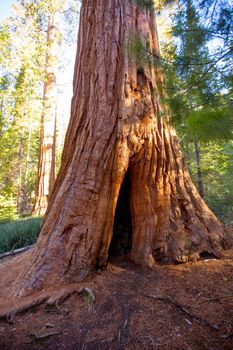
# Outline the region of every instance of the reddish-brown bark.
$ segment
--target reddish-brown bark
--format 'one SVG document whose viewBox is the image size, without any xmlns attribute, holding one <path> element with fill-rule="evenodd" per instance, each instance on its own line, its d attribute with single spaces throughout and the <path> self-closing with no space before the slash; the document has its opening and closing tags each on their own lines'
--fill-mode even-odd
<svg viewBox="0 0 233 350">
<path fill-rule="evenodd" d="M 56 74 L 58 57 L 60 46 L 60 32 L 58 27 L 59 23 L 59 13 L 56 12 L 50 15 L 47 33 L 47 48 L 45 74 L 44 90 L 43 105 L 43 111 L 41 121 L 40 144 L 40 152 L 38 170 L 38 175 L 35 206 L 34 205 L 33 214 L 42 216 L 44 215 L 48 205 L 48 197 L 50 196 L 55 180 L 56 145 L 56 125 L 57 103 L 57 93 Z"/>
<path fill-rule="evenodd" d="M 29 267 L 21 278 L 19 294 L 55 283 L 70 282 L 84 279 L 90 271 L 106 266 L 113 230 L 115 211 L 120 190 L 127 172 L 128 179 L 125 184 L 130 205 L 132 233 L 132 241 L 129 255 L 134 262 L 152 267 L 156 261 L 169 262 L 182 262 L 198 259 L 201 252 L 207 252 L 219 257 L 231 236 L 204 203 L 193 184 L 186 168 L 174 129 L 169 124 L 169 113 L 161 104 L 160 87 L 163 79 L 161 71 L 148 62 L 143 70 L 136 58 L 127 50 L 134 35 L 139 35 L 143 43 L 155 54 L 159 53 L 157 32 L 153 13 L 144 11 L 138 8 L 133 0 L 84 0 L 82 5 L 74 79 L 74 94 L 72 102 L 71 118 L 66 137 L 60 172 L 56 181 L 39 239 Z M 120 196 L 118 206 L 125 205 L 125 196 Z"/>
</svg>

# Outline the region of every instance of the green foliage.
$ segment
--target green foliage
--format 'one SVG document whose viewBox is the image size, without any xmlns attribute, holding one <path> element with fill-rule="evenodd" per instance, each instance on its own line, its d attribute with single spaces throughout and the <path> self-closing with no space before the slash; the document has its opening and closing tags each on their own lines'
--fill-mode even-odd
<svg viewBox="0 0 233 350">
<path fill-rule="evenodd" d="M 4 54 L 4 60 L 0 64 L 0 133 L 1 137 L 0 150 L 0 193 L 6 205 L 6 212 L 2 209 L 0 213 L 0 218 L 4 218 L 7 214 L 9 206 L 8 202 L 14 203 L 14 210 L 23 213 L 31 210 L 37 174 L 38 148 L 39 131 L 42 108 L 41 98 L 44 75 L 45 51 L 46 33 L 39 30 L 40 26 L 37 17 L 29 16 L 26 8 L 18 2 L 15 6 L 16 14 L 5 21 L 1 28 L 8 35 L 0 35 L 0 57 Z M 12 212 L 13 216 L 13 209 L 10 205 Z M 3 48 L 8 47 L 7 51 Z"/>
<path fill-rule="evenodd" d="M 160 11 L 165 7 L 176 2 L 176 0 L 134 0 L 137 6 L 142 9 L 151 11 L 152 10 Z"/>
<path fill-rule="evenodd" d="M 88 288 L 87 286 L 84 290 L 85 294 L 85 299 L 87 303 L 88 311 L 93 311 L 95 299 L 94 293 L 92 289 L 93 288 Z"/>
<path fill-rule="evenodd" d="M 164 64 L 165 71 L 167 79 L 167 87 L 170 100 L 170 105 L 174 115 L 179 117 L 189 114 L 190 109 L 196 109 L 200 106 L 204 108 L 223 106 L 228 103 L 232 86 L 232 72 L 230 72 L 231 52 L 232 48 L 227 42 L 224 48 L 222 46 L 222 40 L 214 41 L 215 37 L 216 26 L 211 27 L 208 17 L 205 21 L 202 21 L 203 12 L 199 6 L 191 0 L 187 1 L 179 0 L 178 2 L 179 6 L 174 8 L 174 13 L 170 39 L 162 44 L 162 50 L 165 61 L 170 64 Z M 223 9 L 218 0 L 215 2 L 218 9 Z M 210 49 L 213 45 L 215 49 Z"/>
<path fill-rule="evenodd" d="M 0 253 L 6 252 L 26 246 L 34 244 L 36 241 L 40 230 L 41 220 L 40 218 L 29 218 L 31 219 L 18 220 L 6 223 L 4 222 L 0 222 Z"/>
<path fill-rule="evenodd" d="M 216 109 L 212 110 L 208 109 L 192 111 L 189 115 L 187 119 L 187 130 L 190 136 L 190 140 L 198 141 L 207 142 L 211 140 L 214 141 L 231 140 L 233 137 L 233 114 L 228 110 L 220 109 Z"/>
<path fill-rule="evenodd" d="M 209 29 L 213 30 L 213 34 L 218 34 L 227 44 L 230 40 L 232 43 L 232 37 L 231 37 L 233 29 L 233 19 L 232 2 L 228 0 L 214 0 L 216 1 L 208 0 L 199 0 L 199 4 L 205 15 L 207 21 L 207 25 L 209 25 Z"/>
<path fill-rule="evenodd" d="M 35 193 L 38 170 L 40 123 L 43 110 L 43 87 L 45 76 L 47 33 L 48 24 L 54 12 L 64 12 L 69 18 L 69 27 L 73 29 L 75 15 L 77 15 L 77 5 L 74 0 L 20 0 L 14 4 L 14 13 L 0 24 L 0 139 L 0 194 L 8 208 L 8 197 L 13 198 L 14 208 L 19 214 L 28 213 L 32 210 L 35 197 Z M 6 213 L 2 209 L 0 216 L 5 217 Z M 72 6 L 72 15 L 69 14 Z"/>
<path fill-rule="evenodd" d="M 157 67 L 161 65 L 162 60 L 159 54 L 153 53 L 152 52 L 150 48 L 150 43 L 143 38 L 138 34 L 132 33 L 129 42 L 128 52 L 131 59 L 136 60 L 137 67 L 138 73 L 139 71 L 143 72 L 145 67 L 152 66 Z M 160 86 L 158 86 L 159 90 Z"/>
<path fill-rule="evenodd" d="M 152 0 L 134 0 L 137 6 L 138 6 L 142 9 L 151 10 L 154 8 L 154 1 Z"/>
<path fill-rule="evenodd" d="M 229 69 L 231 60 L 229 45 L 229 36 L 224 34 L 222 29 L 220 30 L 217 24 L 221 22 L 218 14 L 214 12 L 213 1 L 203 0 L 202 8 L 195 2 L 191 0 L 178 0 L 178 6 L 174 8 L 174 15 L 168 39 L 162 43 L 163 66 L 166 78 L 166 84 L 167 98 L 164 99 L 164 103 L 169 104 L 173 117 L 172 121 L 175 125 L 181 140 L 182 149 L 185 155 L 186 163 L 192 176 L 194 183 L 198 186 L 197 157 L 196 159 L 194 141 L 197 144 L 200 152 L 202 181 L 204 189 L 204 199 L 212 210 L 224 223 L 232 225 L 233 199 L 232 195 L 233 191 L 233 146 L 232 142 L 233 134 L 232 95 L 232 74 Z M 225 47 L 215 47 L 213 55 L 210 50 L 215 33 L 219 36 L 220 31 L 225 43 Z M 227 6 L 226 1 L 221 2 L 216 0 L 218 10 L 222 9 Z M 207 14 L 214 17 L 212 24 Z M 201 19 L 205 15 L 205 22 Z M 219 40 L 218 44 L 223 42 Z"/>
<path fill-rule="evenodd" d="M 5 60 L 8 59 L 10 50 L 10 46 L 11 42 L 10 37 L 10 32 L 8 26 L 1 24 L 0 25 L 0 43 L 4 43 L 4 45 L 1 44 L 1 46 L 0 53 L 1 51 L 0 60 L 0 64 L 3 65 L 5 64 Z"/>
<path fill-rule="evenodd" d="M 233 169 L 233 141 L 226 141 L 228 142 L 218 141 L 199 142 L 199 147 L 201 159 L 201 169 L 205 196 L 204 198 L 210 208 L 222 222 L 229 225 L 233 225 L 233 219 L 232 215 L 233 211 L 233 179 L 232 175 Z M 184 150 L 186 162 L 195 184 L 198 184 L 196 160 L 193 142 L 187 143 L 184 138 L 182 141 L 182 149 Z"/>
<path fill-rule="evenodd" d="M 129 42 L 129 46 L 128 50 L 129 52 L 129 56 L 134 59 L 136 59 L 138 69 L 144 69 L 143 67 L 147 66 L 150 59 L 150 54 L 146 46 L 143 42 L 141 38 L 138 34 L 133 34 L 132 36 L 131 34 L 131 39 Z"/>
<path fill-rule="evenodd" d="M 16 214 L 16 206 L 15 201 L 12 194 L 8 194 L 4 196 L 2 195 L 0 195 L 0 216 L 1 220 L 6 221 L 12 220 L 15 218 Z"/>
</svg>

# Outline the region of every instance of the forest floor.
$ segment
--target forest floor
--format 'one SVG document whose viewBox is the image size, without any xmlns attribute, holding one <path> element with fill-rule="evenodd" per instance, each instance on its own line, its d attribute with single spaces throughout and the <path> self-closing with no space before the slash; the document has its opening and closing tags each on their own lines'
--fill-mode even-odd
<svg viewBox="0 0 233 350">
<path fill-rule="evenodd" d="M 164 266 L 159 265 L 152 269 L 143 269 L 136 266 L 125 259 L 117 259 L 113 260 L 106 271 L 100 271 L 79 286 L 92 288 L 95 296 L 95 301 L 82 294 L 74 294 L 57 308 L 47 308 L 43 305 L 37 307 L 15 317 L 11 323 L 0 321 L 0 349 L 13 349 L 26 350 L 42 349 L 109 350 L 120 349 L 197 350 L 232 350 L 233 338 L 233 251 L 229 251 L 224 259 L 220 260 L 210 259 L 192 263 Z M 7 290 L 7 271 L 18 271 L 21 258 L 14 258 L 9 262 L 0 263 L 0 281 L 1 285 L 0 298 L 4 296 L 3 289 Z"/>
</svg>

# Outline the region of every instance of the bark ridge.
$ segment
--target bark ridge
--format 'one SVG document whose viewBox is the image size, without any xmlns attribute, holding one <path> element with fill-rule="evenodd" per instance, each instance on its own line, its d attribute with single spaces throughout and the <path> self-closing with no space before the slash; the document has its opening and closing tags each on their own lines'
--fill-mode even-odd
<svg viewBox="0 0 233 350">
<path fill-rule="evenodd" d="M 169 124 L 169 111 L 162 105 L 162 95 L 163 76 L 159 67 L 154 67 L 148 57 L 146 64 L 129 52 L 130 43 L 137 35 L 149 50 L 158 55 L 159 49 L 154 13 L 137 8 L 133 0 L 84 0 L 82 5 L 74 79 L 74 93 L 72 101 L 71 117 L 66 137 L 61 168 L 54 188 L 38 242 L 29 267 L 21 278 L 20 293 L 33 289 L 40 288 L 48 284 L 82 280 L 92 271 L 106 266 L 113 232 L 115 212 L 120 190 L 127 172 L 129 177 L 127 194 L 131 213 L 132 237 L 129 256 L 135 263 L 152 266 L 157 262 L 182 262 L 198 259 L 202 252 L 221 256 L 223 249 L 227 247 L 232 236 L 208 208 L 197 192 L 186 168 L 175 131 Z"/>
</svg>

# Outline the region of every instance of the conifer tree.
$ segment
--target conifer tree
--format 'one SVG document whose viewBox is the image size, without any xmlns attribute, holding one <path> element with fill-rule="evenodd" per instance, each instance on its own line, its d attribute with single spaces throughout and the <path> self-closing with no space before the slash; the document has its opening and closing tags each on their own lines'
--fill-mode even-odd
<svg viewBox="0 0 233 350">
<path fill-rule="evenodd" d="M 123 242 L 120 248 L 128 251 L 131 259 L 137 264 L 152 266 L 157 262 L 181 262 L 197 260 L 204 251 L 220 257 L 224 249 L 230 246 L 232 238 L 230 230 L 224 227 L 206 205 L 195 188 L 185 165 L 174 128 L 170 124 L 170 114 L 168 108 L 163 103 L 163 76 L 160 66 L 155 67 L 148 56 L 147 64 L 142 66 L 139 59 L 129 53 L 129 49 L 132 38 L 136 36 L 143 45 L 155 57 L 160 57 L 157 31 L 155 21 L 155 13 L 137 6 L 133 0 L 90 0 L 82 3 L 77 54 L 74 75 L 74 95 L 72 101 L 71 117 L 66 137 L 61 168 L 52 193 L 38 242 L 23 273 L 19 289 L 19 295 L 47 287 L 54 283 L 81 281 L 92 271 L 106 266 L 110 252 L 110 244 L 112 240 L 116 246 L 119 239 Z M 116 209 L 126 207 L 130 213 L 130 219 L 117 214 Z M 121 227 L 119 236 L 113 241 L 114 221 L 116 226 Z"/>
</svg>

